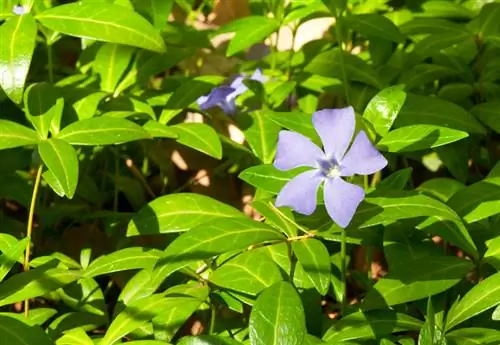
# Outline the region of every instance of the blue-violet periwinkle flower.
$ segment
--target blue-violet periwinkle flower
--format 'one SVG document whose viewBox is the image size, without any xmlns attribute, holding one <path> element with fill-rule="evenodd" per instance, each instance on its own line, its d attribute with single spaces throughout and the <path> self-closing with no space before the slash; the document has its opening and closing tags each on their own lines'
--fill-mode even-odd
<svg viewBox="0 0 500 345">
<path fill-rule="evenodd" d="M 248 89 L 243 82 L 246 78 L 246 76 L 238 76 L 229 86 L 225 85 L 214 88 L 208 95 L 202 96 L 197 100 L 201 110 L 206 110 L 213 107 L 218 106 L 227 114 L 230 115 L 236 113 L 237 107 L 236 109 L 235 98 L 244 93 Z M 260 69 L 257 69 L 249 79 L 263 83 L 268 80 L 262 73 Z"/>
<path fill-rule="evenodd" d="M 309 138 L 292 131 L 280 131 L 274 165 L 277 169 L 285 171 L 299 167 L 309 167 L 314 168 L 296 176 L 285 185 L 278 195 L 276 201 L 276 206 L 288 206 L 297 212 L 306 215 L 312 214 L 316 208 L 317 200 L 317 192 L 321 183 L 324 182 L 324 201 L 327 212 L 333 221 L 343 228 L 348 226 L 365 195 L 363 188 L 345 181 L 340 177 L 348 177 L 356 174 L 365 175 L 372 174 L 382 169 L 387 165 L 387 161 L 372 144 L 364 131 L 360 131 L 349 148 L 355 129 L 355 115 L 352 107 L 338 109 L 327 109 L 315 112 L 312 118 L 313 125 L 322 142 L 324 151 L 314 144 Z"/>
</svg>

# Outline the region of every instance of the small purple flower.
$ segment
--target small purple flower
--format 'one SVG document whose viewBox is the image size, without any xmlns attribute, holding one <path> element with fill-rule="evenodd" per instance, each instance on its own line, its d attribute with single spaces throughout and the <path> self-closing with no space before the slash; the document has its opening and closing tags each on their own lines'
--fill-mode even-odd
<svg viewBox="0 0 500 345">
<path fill-rule="evenodd" d="M 243 82 L 246 78 L 246 76 L 238 76 L 229 86 L 225 85 L 214 88 L 208 95 L 202 96 L 197 100 L 201 110 L 206 110 L 213 107 L 218 106 L 227 114 L 231 115 L 236 113 L 236 109 L 235 98 L 242 94 L 248 89 Z M 263 83 L 268 79 L 262 73 L 260 69 L 257 69 L 249 79 Z"/>
<path fill-rule="evenodd" d="M 15 5 L 12 10 L 13 13 L 17 15 L 22 15 L 26 13 L 26 11 L 24 7 L 24 6 L 19 5 Z"/>
<path fill-rule="evenodd" d="M 343 228 L 348 226 L 357 208 L 365 195 L 363 188 L 345 181 L 340 177 L 348 177 L 357 174 L 365 175 L 372 174 L 382 169 L 387 165 L 387 161 L 372 144 L 364 131 L 360 131 L 347 151 L 355 130 L 355 115 L 352 107 L 338 109 L 327 109 L 315 112 L 312 118 L 313 125 L 323 144 L 324 152 L 307 137 L 292 131 L 280 131 L 274 167 L 283 171 L 305 166 L 314 169 L 301 173 L 288 182 L 277 196 L 276 206 L 289 206 L 297 212 L 306 215 L 312 214 L 316 208 L 317 200 L 317 192 L 320 185 L 324 180 L 324 200 L 327 212 L 334 222 Z"/>
</svg>

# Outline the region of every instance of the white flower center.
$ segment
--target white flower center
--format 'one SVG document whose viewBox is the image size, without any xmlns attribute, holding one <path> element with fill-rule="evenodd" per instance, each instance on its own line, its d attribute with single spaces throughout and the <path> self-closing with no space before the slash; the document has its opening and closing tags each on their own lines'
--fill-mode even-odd
<svg viewBox="0 0 500 345">
<path fill-rule="evenodd" d="M 341 175 L 341 170 L 339 165 L 335 164 L 329 169 L 328 170 L 326 175 L 331 178 L 338 177 L 342 176 Z"/>
<path fill-rule="evenodd" d="M 324 160 L 319 160 L 318 163 L 319 168 L 323 176 L 327 178 L 331 178 L 340 177 L 341 175 L 341 166 L 333 159 L 326 159 Z"/>
</svg>

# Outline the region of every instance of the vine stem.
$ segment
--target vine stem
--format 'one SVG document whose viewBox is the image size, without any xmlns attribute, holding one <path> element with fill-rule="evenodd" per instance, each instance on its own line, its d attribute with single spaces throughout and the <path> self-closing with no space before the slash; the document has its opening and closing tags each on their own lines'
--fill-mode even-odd
<svg viewBox="0 0 500 345">
<path fill-rule="evenodd" d="M 32 195 L 29 212 L 28 218 L 27 229 L 27 243 L 25 252 L 25 256 L 23 266 L 24 271 L 29 271 L 30 251 L 32 234 L 33 230 L 33 223 L 35 210 L 41 178 L 42 173 L 43 169 L 43 165 L 41 163 L 38 168 L 34 185 Z M 29 299 L 24 300 L 24 307 L 25 317 L 28 318 L 29 316 Z"/>
</svg>

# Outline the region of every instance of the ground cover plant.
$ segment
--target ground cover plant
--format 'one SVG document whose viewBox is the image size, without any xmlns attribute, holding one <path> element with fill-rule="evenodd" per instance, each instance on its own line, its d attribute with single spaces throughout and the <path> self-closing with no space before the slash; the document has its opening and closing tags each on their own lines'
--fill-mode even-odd
<svg viewBox="0 0 500 345">
<path fill-rule="evenodd" d="M 445 345 L 500 344 L 500 92 L 500 3 L 484 0 L 253 0 L 247 1 L 154 0 L 2 1 L 0 10 L 0 344 L 19 345 L 129 344 L 231 345 L 398 344 Z M 320 35 L 302 38 L 323 24 Z"/>
</svg>

